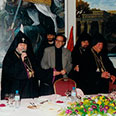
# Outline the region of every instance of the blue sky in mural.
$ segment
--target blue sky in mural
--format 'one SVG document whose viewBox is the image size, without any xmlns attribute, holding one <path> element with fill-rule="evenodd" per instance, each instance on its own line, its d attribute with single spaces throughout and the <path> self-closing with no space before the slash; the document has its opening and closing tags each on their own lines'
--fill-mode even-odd
<svg viewBox="0 0 116 116">
<path fill-rule="evenodd" d="M 116 0 L 83 0 L 89 3 L 90 4 L 90 8 L 98 8 L 102 10 L 107 10 L 105 11 L 110 10 L 116 10 Z"/>
</svg>

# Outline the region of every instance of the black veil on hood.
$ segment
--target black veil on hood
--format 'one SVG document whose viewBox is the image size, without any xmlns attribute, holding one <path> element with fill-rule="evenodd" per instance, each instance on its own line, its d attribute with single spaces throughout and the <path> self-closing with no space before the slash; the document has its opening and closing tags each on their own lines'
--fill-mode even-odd
<svg viewBox="0 0 116 116">
<path fill-rule="evenodd" d="M 99 33 L 96 33 L 93 37 L 93 39 L 91 45 L 93 46 L 100 42 L 105 43 L 105 39 L 103 35 Z"/>
<path fill-rule="evenodd" d="M 92 37 L 90 36 L 91 35 L 85 32 L 83 32 L 79 37 L 79 38 L 76 43 L 77 46 L 80 46 L 82 41 L 84 41 L 88 40 L 89 43 L 91 43 L 92 39 Z"/>
<path fill-rule="evenodd" d="M 91 43 L 91 45 L 92 47 L 98 43 L 101 42 L 103 43 L 103 48 L 101 53 L 106 54 L 107 56 L 108 53 L 107 42 L 103 35 L 99 33 L 96 33 L 93 37 L 93 39 Z"/>
<path fill-rule="evenodd" d="M 30 40 L 23 32 L 19 31 L 15 37 L 8 50 L 6 54 L 10 54 L 8 53 L 15 51 L 19 43 L 26 43 L 27 45 L 27 54 L 34 54 L 33 51 L 32 45 Z M 22 41 L 22 39 L 23 38 L 26 40 Z"/>
<path fill-rule="evenodd" d="M 91 35 L 85 32 L 81 33 L 82 34 L 78 37 L 80 38 L 78 39 L 74 48 L 73 51 L 77 51 L 77 48 L 78 50 L 80 46 L 81 48 L 81 42 L 87 40 L 88 40 L 88 41 L 91 46 L 92 36 Z"/>
</svg>

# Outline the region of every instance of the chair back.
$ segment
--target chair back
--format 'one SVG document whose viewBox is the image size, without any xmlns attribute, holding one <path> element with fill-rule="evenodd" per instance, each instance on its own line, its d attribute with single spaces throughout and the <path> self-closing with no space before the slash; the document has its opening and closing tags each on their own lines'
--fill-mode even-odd
<svg viewBox="0 0 116 116">
<path fill-rule="evenodd" d="M 55 81 L 54 86 L 54 90 L 55 94 L 60 94 L 58 95 L 66 96 L 66 92 L 68 91 L 71 91 L 73 86 L 74 87 L 76 88 L 76 82 L 73 80 L 69 78 L 65 77 L 66 78 L 62 78 Z"/>
<path fill-rule="evenodd" d="M 110 93 L 114 91 L 116 91 L 116 84 L 111 84 L 113 83 L 109 82 L 109 91 Z"/>
</svg>

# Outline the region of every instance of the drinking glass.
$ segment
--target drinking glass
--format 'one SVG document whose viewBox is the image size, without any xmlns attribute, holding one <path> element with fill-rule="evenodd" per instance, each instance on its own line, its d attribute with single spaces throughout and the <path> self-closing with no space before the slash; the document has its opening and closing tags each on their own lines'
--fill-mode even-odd
<svg viewBox="0 0 116 116">
<path fill-rule="evenodd" d="M 68 102 L 72 99 L 70 97 L 71 95 L 71 91 L 67 90 L 65 93 L 66 97 L 66 102 Z"/>
<path fill-rule="evenodd" d="M 7 105 L 9 105 L 9 94 L 7 92 L 5 95 L 5 98 L 4 98 L 6 101 Z"/>
<path fill-rule="evenodd" d="M 68 98 L 71 94 L 71 91 L 67 90 L 65 93 L 65 94 Z"/>
<path fill-rule="evenodd" d="M 14 94 L 10 93 L 12 94 L 9 94 L 9 100 L 8 98 L 9 104 L 9 106 L 12 107 L 14 106 Z"/>
</svg>

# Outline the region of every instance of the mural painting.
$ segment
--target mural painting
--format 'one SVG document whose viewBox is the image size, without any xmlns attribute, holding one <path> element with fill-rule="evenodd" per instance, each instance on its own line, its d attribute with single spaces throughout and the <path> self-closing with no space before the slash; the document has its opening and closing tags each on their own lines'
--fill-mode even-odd
<svg viewBox="0 0 116 116">
<path fill-rule="evenodd" d="M 85 31 L 89 33 L 93 36 L 94 34 L 98 32 L 104 35 L 105 38 L 108 44 L 108 49 L 109 53 L 116 53 L 116 1 L 114 0 L 107 1 L 107 0 L 77 0 L 77 13 L 76 11 L 77 19 L 77 36 L 79 36 L 81 32 Z"/>
<path fill-rule="evenodd" d="M 23 24 L 25 34 L 31 39 L 33 46 L 34 52 L 36 52 L 40 45 L 42 40 L 45 38 L 45 33 L 46 35 L 47 31 L 51 31 L 53 30 L 57 33 L 62 32 L 60 33 L 64 33 L 64 10 L 65 0 L 1 0 L 0 5 L 0 68 L 2 65 L 2 61 L 7 50 L 18 31 L 20 30 L 21 24 Z M 97 32 L 102 33 L 108 43 L 108 47 L 109 53 L 116 53 L 116 10 L 115 5 L 116 7 L 116 1 L 114 0 L 107 1 L 107 0 L 96 0 L 76 0 L 76 7 L 77 27 L 77 38 L 84 30 L 92 35 L 93 35 Z"/>
<path fill-rule="evenodd" d="M 57 33 L 59 32 L 64 33 L 64 0 L 1 0 L 0 5 L 0 67 L 2 66 L 2 62 L 6 52 L 8 49 L 14 37 L 20 29 L 22 23 L 23 27 L 24 33 L 31 39 L 34 51 L 35 53 L 39 47 L 39 46 L 41 42 L 45 37 L 45 35 L 48 31 L 52 31 L 53 30 Z"/>
</svg>

